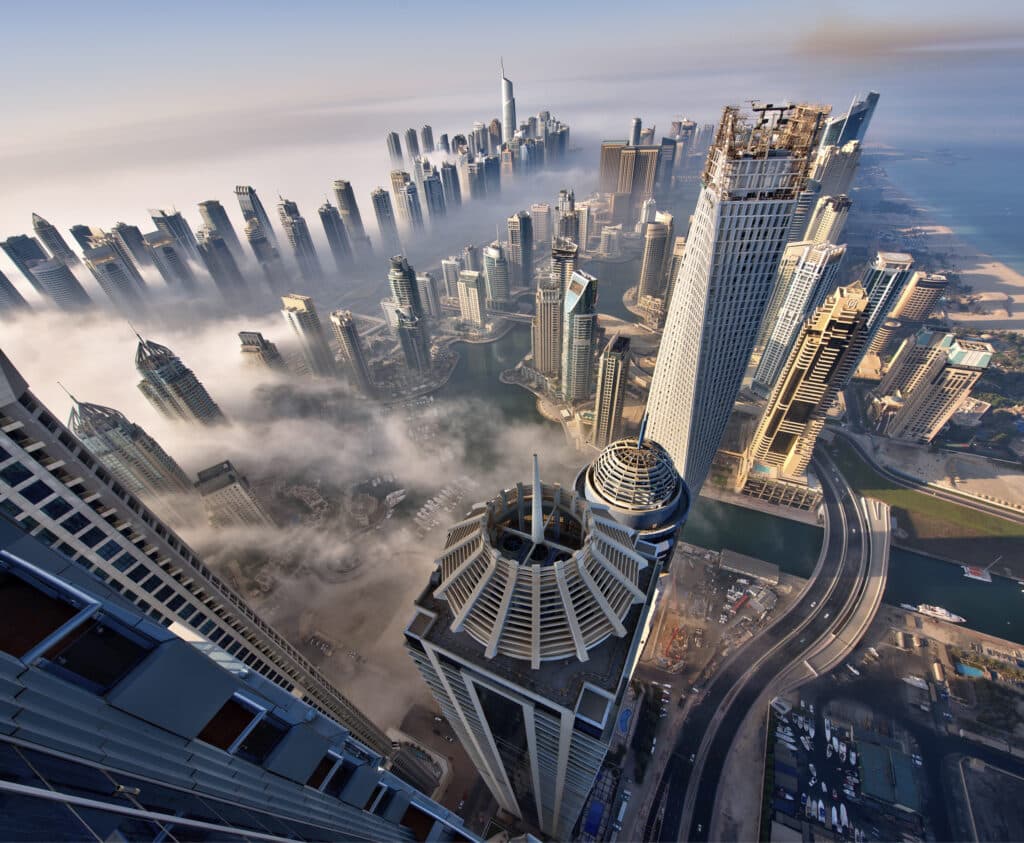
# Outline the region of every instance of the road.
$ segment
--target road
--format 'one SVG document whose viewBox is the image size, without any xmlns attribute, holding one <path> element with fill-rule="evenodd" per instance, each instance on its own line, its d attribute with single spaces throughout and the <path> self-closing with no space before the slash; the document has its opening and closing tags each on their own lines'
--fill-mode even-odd
<svg viewBox="0 0 1024 843">
<path fill-rule="evenodd" d="M 718 783 L 734 735 L 749 710 L 772 681 L 830 631 L 858 585 L 866 555 L 865 525 L 857 500 L 828 457 L 819 450 L 814 469 L 823 486 L 825 504 L 829 511 L 826 552 L 816 576 L 787 614 L 745 645 L 736 657 L 727 661 L 692 707 L 658 787 L 655 804 L 648 817 L 643 840 L 707 840 Z M 688 831 L 681 827 L 685 814 L 691 814 Z M 664 801 L 664 814 L 659 827 L 659 805 Z M 699 769 L 699 780 L 691 782 L 693 769 Z M 710 743 L 703 747 L 704 737 L 711 733 Z"/>
</svg>

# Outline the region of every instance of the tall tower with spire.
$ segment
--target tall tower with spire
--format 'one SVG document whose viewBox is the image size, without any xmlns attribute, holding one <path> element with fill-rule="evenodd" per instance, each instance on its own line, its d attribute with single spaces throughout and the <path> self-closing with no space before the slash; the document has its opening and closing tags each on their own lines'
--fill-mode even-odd
<svg viewBox="0 0 1024 843">
<path fill-rule="evenodd" d="M 535 456 L 532 481 L 508 486 L 451 528 L 427 587 L 415 602 L 415 614 L 405 631 L 406 647 L 461 743 L 502 809 L 520 818 L 527 829 L 554 839 L 569 840 L 617 728 L 623 699 L 649 625 L 658 579 L 689 505 L 689 494 L 666 451 L 656 444 L 633 439 L 614 442 L 582 476 L 575 489 L 542 483 Z"/>
<path fill-rule="evenodd" d="M 512 81 L 505 76 L 502 59 L 500 66 L 502 109 L 502 141 L 507 144 L 513 139 L 516 129 L 516 112 Z"/>
<path fill-rule="evenodd" d="M 152 405 L 165 417 L 210 426 L 227 422 L 224 414 L 192 371 L 168 348 L 137 335 L 139 339 L 135 360 L 136 369 L 142 377 L 138 387 Z"/>
<path fill-rule="evenodd" d="M 69 393 L 73 404 L 69 419 L 68 426 L 82 442 L 108 469 L 116 480 L 133 494 L 158 497 L 168 494 L 193 494 L 192 485 L 188 477 L 173 458 L 140 426 L 132 422 L 116 409 L 96 404 L 79 401 Z"/>
</svg>

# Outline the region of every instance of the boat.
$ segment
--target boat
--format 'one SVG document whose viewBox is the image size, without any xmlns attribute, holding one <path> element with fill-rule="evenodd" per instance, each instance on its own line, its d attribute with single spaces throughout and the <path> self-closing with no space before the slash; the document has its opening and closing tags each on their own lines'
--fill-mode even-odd
<svg viewBox="0 0 1024 843">
<path fill-rule="evenodd" d="M 848 815 L 845 804 L 840 804 L 840 819 L 841 825 L 843 829 L 847 828 L 849 824 Z"/>
<path fill-rule="evenodd" d="M 825 810 L 823 801 L 819 800 L 818 803 L 818 821 L 824 824 L 825 820 Z"/>
<path fill-rule="evenodd" d="M 813 739 L 815 735 L 815 727 L 813 723 L 811 723 L 809 727 L 808 734 L 811 739 Z"/>
<path fill-rule="evenodd" d="M 806 736 L 802 736 L 800 740 L 801 743 L 804 747 L 807 752 L 810 752 L 812 745 L 810 741 Z"/>
<path fill-rule="evenodd" d="M 826 758 L 831 759 L 833 754 L 832 745 L 827 743 L 826 746 Z"/>
<path fill-rule="evenodd" d="M 856 766 L 856 752 L 852 750 L 851 750 L 849 758 L 850 758 L 850 763 L 852 766 Z"/>
<path fill-rule="evenodd" d="M 826 742 L 831 742 L 831 721 L 827 716 L 824 721 L 825 725 L 825 732 Z"/>
<path fill-rule="evenodd" d="M 831 739 L 831 743 L 833 751 L 837 753 L 839 752 L 839 744 L 838 737 L 834 734 Z"/>
<path fill-rule="evenodd" d="M 908 604 L 901 604 L 901 608 L 911 611 L 939 620 L 952 623 L 965 623 L 966 619 L 958 615 L 952 613 L 943 607 L 926 604 L 920 604 L 916 606 Z"/>
<path fill-rule="evenodd" d="M 837 830 L 839 829 L 839 817 L 837 809 L 835 805 L 832 805 L 831 810 L 831 823 L 833 827 Z"/>
<path fill-rule="evenodd" d="M 847 748 L 846 744 L 841 742 L 840 744 L 839 753 L 841 761 L 845 762 L 847 758 Z"/>
<path fill-rule="evenodd" d="M 965 577 L 983 582 L 992 583 L 992 577 L 988 570 L 978 566 L 965 565 L 961 566 Z"/>
</svg>

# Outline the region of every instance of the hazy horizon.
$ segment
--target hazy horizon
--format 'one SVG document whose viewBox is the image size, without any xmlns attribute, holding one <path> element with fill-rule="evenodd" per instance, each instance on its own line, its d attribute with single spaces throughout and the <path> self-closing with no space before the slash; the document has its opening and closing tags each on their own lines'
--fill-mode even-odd
<svg viewBox="0 0 1024 843">
<path fill-rule="evenodd" d="M 815 15 L 808 3 L 775 4 L 769 16 L 752 3 L 733 4 L 725 10 L 676 10 L 658 13 L 663 23 L 638 45 L 611 43 L 602 4 L 569 3 L 540 17 L 541 5 L 527 1 L 500 34 L 485 32 L 480 15 L 467 15 L 453 5 L 406 28 L 386 25 L 386 9 L 350 11 L 303 2 L 285 19 L 259 9 L 202 8 L 204 27 L 185 27 L 186 14 L 169 20 L 136 14 L 105 32 L 110 53 L 99 63 L 82 40 L 99 22 L 84 9 L 60 3 L 46 8 L 48 62 L 40 63 L 25 41 L 6 45 L 0 64 L 19 83 L 6 93 L 9 133 L 0 139 L 0 180 L 6 192 L 0 207 L 0 238 L 31 231 L 31 212 L 41 213 L 64 233 L 77 222 L 106 228 L 120 220 L 152 230 L 147 208 L 176 207 L 198 226 L 197 202 L 216 197 L 238 229 L 242 224 L 232 187 L 252 183 L 270 208 L 279 193 L 296 201 L 318 235 L 317 209 L 335 178 L 350 178 L 371 237 L 376 233 L 368 196 L 374 186 L 388 186 L 384 133 L 432 124 L 435 139 L 499 115 L 498 58 L 515 84 L 519 118 L 547 109 L 571 126 L 573 143 L 587 149 L 577 164 L 596 164 L 596 144 L 602 137 L 623 137 L 634 114 L 663 131 L 677 115 L 713 123 L 724 104 L 758 99 L 827 101 L 840 110 L 857 94 L 874 88 L 883 94 L 867 142 L 915 148 L 1013 139 L 1024 127 L 1017 76 L 1024 68 L 1024 13 L 992 3 L 973 4 L 967 18 L 952 4 L 914 2 L 893 10 L 880 3 L 861 4 L 856 15 Z M 43 23 L 42 10 L 21 8 L 9 16 L 12 30 Z M 148 52 L 156 35 L 182 52 L 179 59 L 156 61 Z M 0 268 L 26 294 L 28 285 L 2 254 Z M 323 52 L 320 43 L 333 32 L 346 49 Z M 457 50 L 432 49 L 434 40 L 459 45 Z M 537 24 L 524 29 L 520 16 Z"/>
</svg>

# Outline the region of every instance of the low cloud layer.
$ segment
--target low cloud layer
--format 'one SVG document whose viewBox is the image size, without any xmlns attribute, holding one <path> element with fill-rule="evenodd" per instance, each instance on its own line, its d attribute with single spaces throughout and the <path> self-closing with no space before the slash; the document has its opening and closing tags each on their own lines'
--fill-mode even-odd
<svg viewBox="0 0 1024 843">
<path fill-rule="evenodd" d="M 133 362 L 136 340 L 123 321 L 99 315 L 81 318 L 46 312 L 5 326 L 0 345 L 25 377 L 36 395 L 63 420 L 71 404 L 57 382 L 61 382 L 80 400 L 113 406 L 146 429 L 193 477 L 197 470 L 228 458 L 266 495 L 281 481 L 318 486 L 336 510 L 343 507 L 344 490 L 381 474 L 408 491 L 408 498 L 379 529 L 354 530 L 344 518 L 332 517 L 318 527 L 291 522 L 279 528 L 210 529 L 200 517 L 178 531 L 228 581 L 252 593 L 250 599 L 259 612 L 323 666 L 326 673 L 382 726 L 398 725 L 411 700 L 426 700 L 428 692 L 402 649 L 401 632 L 411 613 L 411 603 L 424 587 L 444 539 L 444 526 L 460 519 L 469 506 L 530 475 L 530 454 L 538 452 L 548 481 L 572 482 L 577 460 L 558 429 L 544 423 L 511 423 L 484 400 L 437 400 L 423 411 L 383 410 L 350 393 L 345 385 L 284 377 L 245 367 L 238 351 L 238 329 L 262 330 L 288 354 L 293 350 L 284 323 L 276 313 L 253 319 L 222 319 L 151 330 L 146 336 L 173 349 L 201 380 L 233 424 L 209 429 L 164 420 L 139 393 Z M 439 527 L 422 536 L 411 518 L 416 508 L 447 484 L 455 484 L 465 497 L 453 511 L 439 514 Z M 315 632 L 329 640 L 335 650 L 328 659 L 304 645 Z M 485 346 L 460 346 L 463 354 L 486 354 Z M 264 596 L 253 586 L 256 577 L 270 587 Z"/>
</svg>

